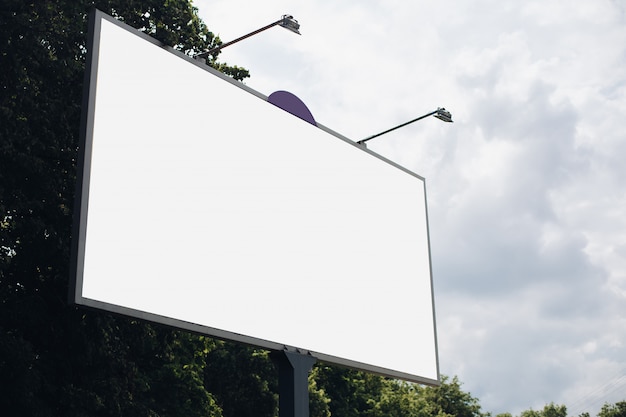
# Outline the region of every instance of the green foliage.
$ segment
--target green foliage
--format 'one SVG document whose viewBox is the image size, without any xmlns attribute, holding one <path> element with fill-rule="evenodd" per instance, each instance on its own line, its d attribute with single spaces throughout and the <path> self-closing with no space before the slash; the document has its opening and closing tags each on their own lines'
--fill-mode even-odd
<svg viewBox="0 0 626 417">
<path fill-rule="evenodd" d="M 316 387 L 325 393 L 328 398 L 328 406 L 331 416 L 353 417 L 370 415 L 380 397 L 382 389 L 386 382 L 384 378 L 371 374 L 323 364 L 316 364 L 313 369 L 310 377 L 316 381 Z"/>
<path fill-rule="evenodd" d="M 428 404 L 429 408 L 428 415 L 433 416 L 478 417 L 483 417 L 489 415 L 482 412 L 478 399 L 474 397 L 468 392 L 462 391 L 461 384 L 456 376 L 451 379 L 446 376 L 441 376 L 441 385 L 437 387 L 421 387 L 420 390 Z"/>
<path fill-rule="evenodd" d="M 522 412 L 519 417 L 567 417 L 567 409 L 565 405 L 558 405 L 551 403 L 544 406 L 543 410 L 536 410 L 530 409 Z M 614 404 L 605 403 L 600 411 L 597 415 L 597 417 L 626 417 L 626 401 L 621 401 Z M 577 417 L 590 417 L 589 412 L 583 412 Z M 506 413 L 504 414 L 500 414 L 496 417 L 504 416 L 505 417 L 510 417 L 511 413 Z"/>
<path fill-rule="evenodd" d="M 553 402 L 544 406 L 543 410 L 537 411 L 531 409 L 524 411 L 520 414 L 520 417 L 567 417 L 567 408 L 563 405 L 555 405 Z"/>
<path fill-rule="evenodd" d="M 269 357 L 268 352 L 232 343 L 216 342 L 216 347 L 207 354 L 203 372 L 204 383 L 207 390 L 213 394 L 223 411 L 224 417 L 256 417 L 265 416 L 270 417 L 276 414 L 278 401 L 277 397 L 278 383 L 278 375 Z"/>
<path fill-rule="evenodd" d="M 330 406 L 330 399 L 327 395 L 324 389 L 320 388 L 315 378 L 317 374 L 315 367 L 309 375 L 309 409 L 310 417 L 331 417 Z"/>
<path fill-rule="evenodd" d="M 621 401 L 614 404 L 607 404 L 609 403 L 604 404 L 599 413 L 598 412 L 598 417 L 626 417 L 626 401 Z"/>
<path fill-rule="evenodd" d="M 383 389 L 379 400 L 374 407 L 371 414 L 374 417 L 428 417 L 428 404 L 416 385 L 394 380 L 387 380 Z"/>
<path fill-rule="evenodd" d="M 446 417 L 450 416 L 469 417 L 487 417 L 488 413 L 482 413 L 478 400 L 468 393 L 461 391 L 461 385 L 455 376 L 451 381 L 447 376 L 442 377 L 441 385 L 436 387 L 427 387 L 382 377 L 377 375 L 322 364 L 318 364 L 312 371 L 312 376 L 316 381 L 317 385 L 328 398 L 328 406 L 331 416 L 362 417 Z"/>
</svg>

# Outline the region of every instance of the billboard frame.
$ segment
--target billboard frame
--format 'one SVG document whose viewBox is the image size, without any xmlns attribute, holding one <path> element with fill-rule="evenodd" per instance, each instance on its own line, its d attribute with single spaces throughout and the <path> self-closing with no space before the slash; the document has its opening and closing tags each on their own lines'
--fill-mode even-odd
<svg viewBox="0 0 626 417">
<path fill-rule="evenodd" d="M 274 351 L 296 352 L 300 354 L 309 355 L 321 361 L 391 377 L 428 385 L 440 385 L 440 379 L 436 327 L 435 307 L 427 207 L 425 207 L 426 223 L 426 236 L 428 247 L 428 264 L 430 275 L 430 298 L 432 303 L 433 335 L 437 378 L 429 378 L 318 352 L 311 352 L 300 347 L 290 346 L 263 339 L 156 314 L 83 297 L 82 293 L 83 281 L 90 178 L 94 128 L 97 79 L 101 26 L 103 21 L 110 22 L 127 31 L 158 47 L 251 94 L 262 100 L 268 101 L 266 96 L 188 56 L 94 8 L 89 20 L 88 45 L 83 95 L 76 192 L 75 196 L 73 234 L 71 257 L 71 273 L 69 291 L 69 302 L 73 304 L 134 318 L 224 340 L 228 340 Z M 326 127 L 317 122 L 317 127 L 338 139 L 354 146 L 355 151 L 365 152 L 382 161 L 423 181 L 424 178 Z M 389 355 L 394 355 L 394 348 L 390 346 Z"/>
</svg>

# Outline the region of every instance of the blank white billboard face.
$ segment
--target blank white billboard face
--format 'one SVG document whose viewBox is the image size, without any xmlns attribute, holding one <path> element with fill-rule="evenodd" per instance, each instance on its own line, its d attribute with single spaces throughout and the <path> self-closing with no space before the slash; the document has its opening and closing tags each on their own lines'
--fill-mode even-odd
<svg viewBox="0 0 626 417">
<path fill-rule="evenodd" d="M 436 384 L 439 380 L 433 304 L 424 180 L 341 137 L 312 125 L 267 102 L 264 97 L 98 12 L 96 16 L 83 146 L 85 153 L 79 190 L 73 300 L 78 304 L 99 308 L 270 349 L 300 348 L 321 360 L 418 382 Z"/>
</svg>

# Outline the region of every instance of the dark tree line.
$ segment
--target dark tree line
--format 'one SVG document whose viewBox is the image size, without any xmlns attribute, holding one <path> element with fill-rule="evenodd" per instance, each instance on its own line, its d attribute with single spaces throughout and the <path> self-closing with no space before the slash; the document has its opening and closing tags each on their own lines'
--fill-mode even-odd
<svg viewBox="0 0 626 417">
<path fill-rule="evenodd" d="M 66 0 L 3 0 L 0 6 L 0 411 L 3 416 L 160 416 L 271 417 L 277 414 L 277 374 L 265 351 L 187 333 L 97 311 L 76 308 L 67 304 L 72 217 L 89 11 L 93 6 L 190 55 L 219 45 L 221 41 L 208 30 L 188 0 L 116 0 L 104 1 Z M 441 387 L 424 387 L 317 363 L 310 376 L 311 417 L 404 416 L 431 417 L 485 417 L 477 399 L 462 390 L 457 378 L 444 378 Z M 247 70 L 215 61 L 217 56 L 210 56 L 208 64 L 240 81 L 249 76 Z M 604 407 L 601 417 L 626 417 L 624 403 Z M 540 415 L 523 414 L 519 417 L 566 417 L 544 411 Z"/>
<path fill-rule="evenodd" d="M 155 415 L 223 415 L 214 395 L 204 388 L 216 378 L 205 365 L 209 354 L 225 349 L 223 343 L 100 313 L 77 309 L 67 304 L 72 215 L 87 35 L 87 21 L 90 10 L 95 7 L 189 54 L 206 50 L 220 43 L 199 18 L 188 0 L 45 1 L 4 0 L 0 6 L 0 388 L 0 409 L 3 415 L 45 416 L 112 415 L 140 416 Z M 245 69 L 215 62 L 215 57 L 210 57 L 213 66 L 239 80 L 249 76 Z M 252 367 L 255 360 L 247 359 L 243 365 Z"/>
</svg>

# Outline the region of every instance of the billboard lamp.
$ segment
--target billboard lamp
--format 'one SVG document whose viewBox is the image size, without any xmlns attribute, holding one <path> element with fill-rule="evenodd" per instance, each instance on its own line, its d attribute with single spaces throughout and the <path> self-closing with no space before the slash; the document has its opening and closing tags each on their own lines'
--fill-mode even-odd
<svg viewBox="0 0 626 417">
<path fill-rule="evenodd" d="M 437 118 L 445 122 L 453 123 L 451 113 L 444 108 L 438 108 L 438 109 L 429 113 L 409 121 L 389 129 L 356 142 L 357 144 L 365 146 L 365 142 L 405 126 L 417 121 L 433 115 Z"/>
<path fill-rule="evenodd" d="M 280 26 L 290 31 L 300 35 L 299 28 L 300 26 L 297 20 L 294 19 L 292 15 L 283 15 L 280 19 L 270 24 L 227 43 L 222 44 L 219 46 L 204 52 L 198 54 L 193 57 L 197 59 L 202 59 L 206 58 L 210 55 L 215 55 L 215 53 L 224 48 L 228 46 L 264 31 L 275 26 Z"/>
</svg>

